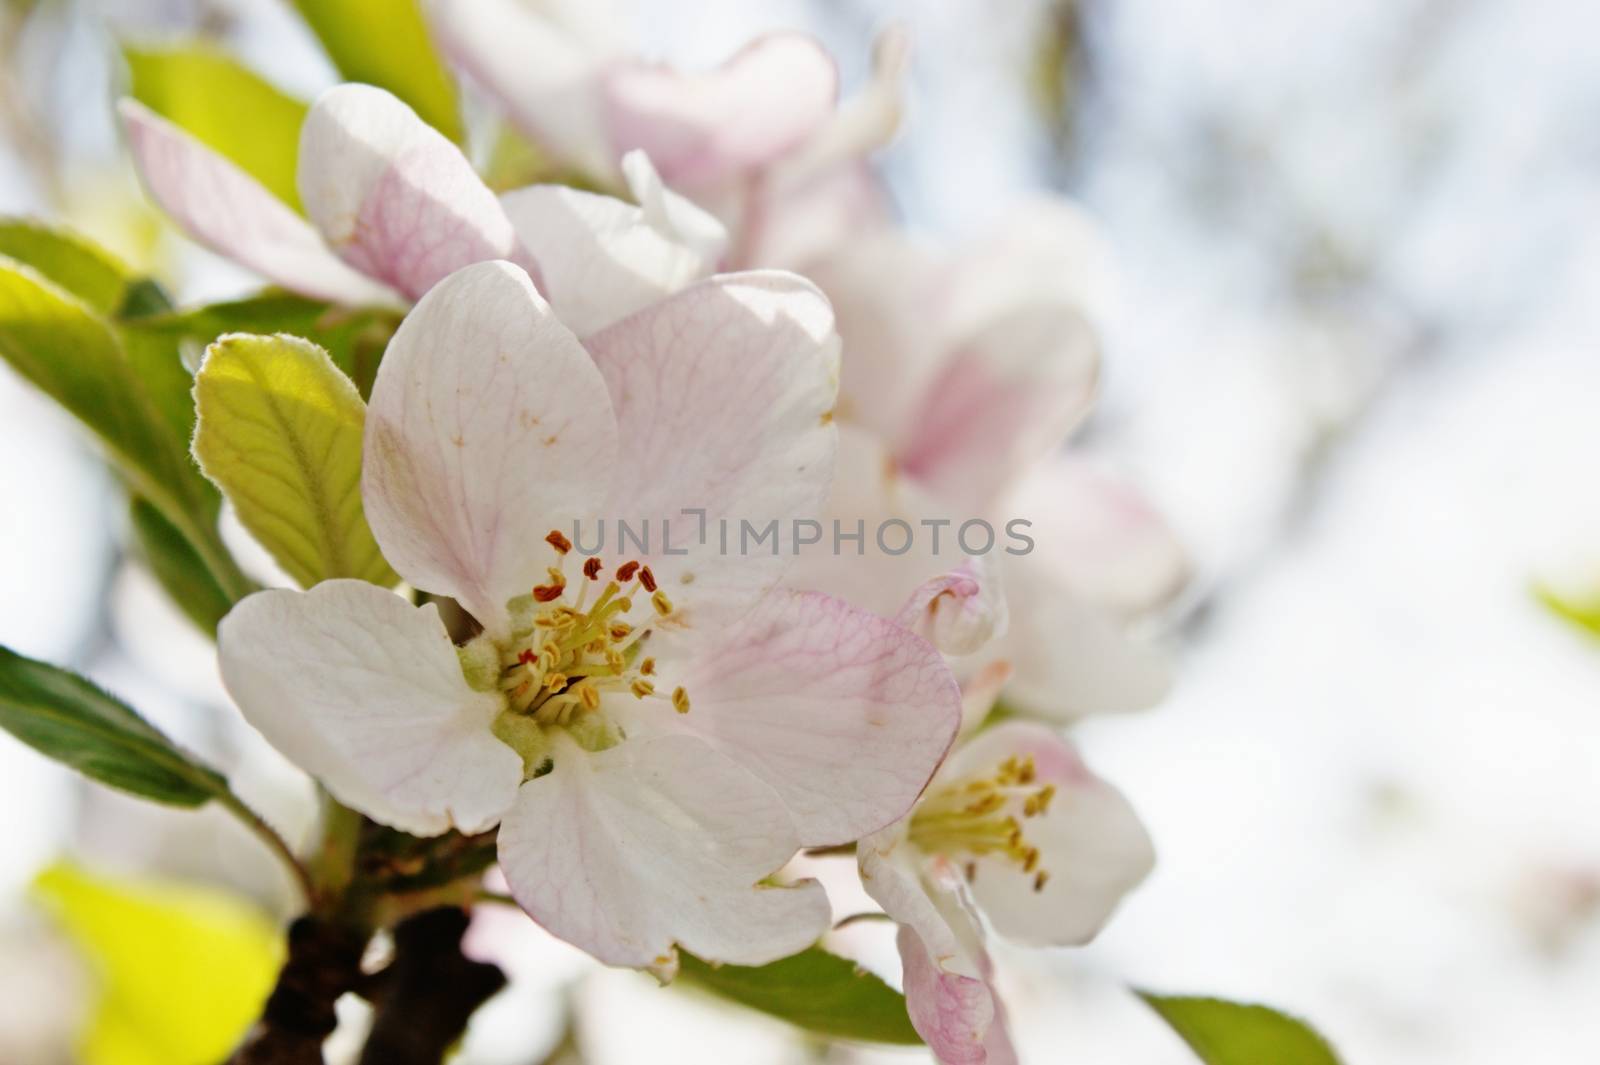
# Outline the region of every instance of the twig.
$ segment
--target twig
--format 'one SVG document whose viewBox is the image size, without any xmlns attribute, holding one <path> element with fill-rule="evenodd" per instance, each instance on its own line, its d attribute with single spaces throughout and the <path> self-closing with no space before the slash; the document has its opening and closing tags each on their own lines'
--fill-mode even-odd
<svg viewBox="0 0 1600 1065">
<path fill-rule="evenodd" d="M 274 851 L 290 870 L 308 906 L 315 906 L 318 894 L 308 869 L 283 837 L 255 811 L 230 790 L 218 796 L 217 800 Z"/>
</svg>

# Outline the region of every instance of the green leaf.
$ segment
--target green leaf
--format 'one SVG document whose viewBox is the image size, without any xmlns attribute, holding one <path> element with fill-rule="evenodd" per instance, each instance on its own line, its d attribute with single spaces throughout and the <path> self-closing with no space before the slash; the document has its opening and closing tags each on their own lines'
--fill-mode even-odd
<svg viewBox="0 0 1600 1065">
<path fill-rule="evenodd" d="M 80 676 L 0 647 L 0 726 L 31 747 L 101 783 L 159 802 L 180 806 L 200 806 L 212 798 L 231 797 L 224 777 L 190 758 L 130 708 Z"/>
<path fill-rule="evenodd" d="M 458 143 L 464 138 L 454 83 L 433 45 L 418 0 L 295 0 L 295 4 L 345 78 L 385 88 L 411 106 L 424 120 Z"/>
<path fill-rule="evenodd" d="M 230 334 L 211 345 L 196 379 L 195 393 L 198 421 L 193 451 L 206 473 L 234 504 L 242 522 L 303 587 L 333 577 L 352 577 L 390 585 L 398 580 L 382 557 L 363 515 L 360 492 L 361 453 L 365 406 L 353 384 L 318 346 L 298 337 Z"/>
<path fill-rule="evenodd" d="M 0 254 L 25 264 L 102 315 L 112 314 L 122 305 L 130 280 L 127 269 L 107 252 L 85 239 L 62 229 L 28 219 L 0 218 Z"/>
<path fill-rule="evenodd" d="M 1270 1008 L 1203 997 L 1163 996 L 1141 991 L 1135 992 L 1182 1037 L 1205 1065 L 1339 1065 L 1339 1060 L 1331 1046 L 1305 1023 Z"/>
<path fill-rule="evenodd" d="M 903 995 L 851 961 L 814 946 L 798 954 L 764 966 L 748 967 L 731 965 L 713 966 L 680 949 L 680 979 L 744 1006 L 778 1018 L 825 1037 L 904 1045 L 920 1045 L 922 1041 L 911 1024 Z"/>
<path fill-rule="evenodd" d="M 130 95 L 240 166 L 284 202 L 300 210 L 296 179 L 300 128 L 308 109 L 305 103 L 283 92 L 224 53 L 201 43 L 169 48 L 125 47 L 124 52 L 131 72 Z"/>
<path fill-rule="evenodd" d="M 187 540 L 153 505 L 136 497 L 131 504 L 131 524 L 142 553 L 154 576 L 189 619 L 208 636 L 214 637 L 219 622 L 236 601 L 217 582 Z"/>
</svg>

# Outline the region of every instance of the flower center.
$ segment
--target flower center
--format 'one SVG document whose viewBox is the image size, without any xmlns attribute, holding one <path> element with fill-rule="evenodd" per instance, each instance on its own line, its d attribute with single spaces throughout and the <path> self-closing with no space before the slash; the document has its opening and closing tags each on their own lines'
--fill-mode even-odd
<svg viewBox="0 0 1600 1065">
<path fill-rule="evenodd" d="M 923 852 L 966 856 L 965 871 L 969 881 L 975 877 L 977 858 L 993 858 L 1018 867 L 1024 874 L 1032 874 L 1034 891 L 1042 891 L 1050 873 L 1038 867 L 1039 851 L 1025 839 L 1025 821 L 1045 814 L 1056 792 L 1053 784 L 1037 785 L 1035 767 L 1031 757 L 1009 757 L 987 776 L 971 776 L 947 783 L 930 793 L 912 814 L 907 838 Z"/>
<path fill-rule="evenodd" d="M 578 574 L 569 579 L 565 570 L 572 543 L 557 530 L 545 537 L 555 553 L 556 563 L 547 569 L 548 581 L 533 588 L 530 595 L 511 600 L 512 636 L 499 647 L 498 685 L 508 702 L 496 732 L 525 755 L 531 728 L 566 728 L 585 748 L 596 750 L 616 744 L 622 733 L 600 713 L 603 697 L 609 694 L 668 703 L 678 714 L 690 711 L 689 695 L 682 686 L 660 693 L 655 660 L 643 651 L 654 628 L 675 618 L 676 607 L 658 585 L 649 567 L 633 560 L 621 564 L 609 577 L 599 556 L 585 559 Z M 634 618 L 636 596 L 648 596 L 640 618 Z"/>
</svg>

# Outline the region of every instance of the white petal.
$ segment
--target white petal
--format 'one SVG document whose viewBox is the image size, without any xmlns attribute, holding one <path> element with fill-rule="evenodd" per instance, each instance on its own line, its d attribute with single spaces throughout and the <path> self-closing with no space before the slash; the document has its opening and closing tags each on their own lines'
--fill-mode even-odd
<svg viewBox="0 0 1600 1065">
<path fill-rule="evenodd" d="M 470 833 L 491 827 L 511 802 L 522 775 L 522 759 L 490 733 L 492 721 L 502 708 L 501 697 L 471 689 L 464 679 L 454 648 L 433 604 L 418 609 L 387 590 L 356 580 L 329 580 L 305 592 L 269 589 L 246 598 L 227 615 L 218 630 L 219 656 L 224 683 L 245 716 L 280 752 L 323 783 L 336 798 L 382 823 L 419 835 L 435 835 L 453 827 Z"/>
<path fill-rule="evenodd" d="M 687 687 L 692 705 L 687 715 L 664 714 L 756 774 L 776 791 L 794 818 L 803 846 L 822 846 L 849 842 L 896 820 L 909 810 L 947 751 L 960 721 L 960 693 L 938 653 L 922 640 L 891 622 L 826 596 L 777 591 L 721 638 L 699 644 L 700 656 L 675 677 L 664 664 L 663 676 Z"/>
<path fill-rule="evenodd" d="M 806 948 L 827 928 L 830 911 L 824 892 L 814 880 L 788 888 L 761 885 L 799 846 L 782 804 L 763 783 L 698 740 L 682 735 L 632 739 L 593 755 L 568 742 L 555 751 L 552 771 L 525 784 L 499 831 L 499 860 L 516 899 L 541 926 L 609 964 L 649 969 L 666 978 L 677 970 L 676 944 L 707 960 L 749 965 L 764 964 Z"/>
<path fill-rule="evenodd" d="M 329 89 L 314 103 L 301 130 L 298 187 L 307 212 L 330 245 L 350 264 L 415 299 L 456 268 L 482 260 L 519 258 L 515 234 L 493 193 L 484 185 L 459 149 L 392 94 L 369 85 L 345 84 Z"/>
<path fill-rule="evenodd" d="M 187 234 L 216 252 L 258 272 L 273 283 L 306 296 L 351 305 L 400 305 L 398 294 L 354 270 L 329 251 L 314 228 L 241 168 L 185 131 L 134 100 L 124 98 L 118 105 L 134 160 L 150 194 Z"/>
<path fill-rule="evenodd" d="M 642 554 L 680 609 L 683 623 L 707 630 L 745 613 L 780 577 L 792 559 L 794 520 L 818 510 L 832 475 L 835 445 L 831 414 L 836 394 L 839 349 L 827 300 L 803 278 L 777 271 L 714 276 L 607 329 L 585 341 L 606 379 L 616 412 L 620 446 L 618 478 L 605 513 L 612 518 L 650 526 L 654 538 Z M 760 540 L 769 527 L 776 536 Z"/>
<path fill-rule="evenodd" d="M 391 340 L 374 385 L 366 423 L 362 488 L 366 516 L 387 559 L 413 586 L 456 597 L 493 635 L 504 633 L 506 600 L 529 591 L 555 557 L 543 539 L 552 528 L 571 532 L 575 522 L 596 512 L 607 490 L 615 455 L 615 427 L 604 383 L 576 338 L 554 316 L 523 271 L 508 262 L 489 262 L 467 267 L 441 282 L 420 301 Z"/>
<path fill-rule="evenodd" d="M 649 225 L 700 255 L 708 274 L 727 249 L 728 230 L 716 217 L 666 186 L 645 152 L 634 149 L 622 158 L 622 171 L 629 190 L 642 209 Z"/>
<path fill-rule="evenodd" d="M 1149 836 L 1125 796 L 1086 768 L 1072 744 L 1046 727 L 1020 722 L 1008 722 L 982 733 L 953 756 L 946 771 L 956 778 L 968 772 L 988 772 L 1010 756 L 1032 757 L 1039 783 L 1055 784 L 1057 790 L 1045 813 L 1022 821 L 1027 842 L 1039 850 L 1038 868 L 1049 873 L 1042 890 L 1035 890 L 1033 877 L 1014 865 L 979 858 L 970 887 L 980 907 L 1003 936 L 1025 943 L 1045 945 L 1078 945 L 1090 941 L 1108 921 L 1123 897 L 1145 879 L 1154 864 L 1154 852 Z"/>
<path fill-rule="evenodd" d="M 1038 543 L 1039 560 L 1068 588 L 1122 617 L 1134 617 L 1168 603 L 1186 584 L 1191 568 L 1185 549 L 1159 513 L 1127 482 L 1081 458 L 1064 457 L 1039 465 L 1024 478 L 1007 503 L 1008 512 L 1033 522 L 1030 533 Z"/>
<path fill-rule="evenodd" d="M 428 15 L 442 48 L 506 108 L 515 123 L 556 157 L 606 181 L 616 174 L 616 156 L 606 135 L 604 109 L 597 77 L 605 64 L 605 55 L 581 38 L 537 14 L 521 0 L 427 0 Z"/>
<path fill-rule="evenodd" d="M 558 185 L 536 185 L 504 194 L 501 202 L 524 247 L 540 265 L 542 289 L 561 320 L 579 336 L 587 336 L 670 295 L 709 272 L 709 264 L 700 253 L 656 229 L 640 207 L 610 197 Z"/>
<path fill-rule="evenodd" d="M 1007 701 L 1032 716 L 1067 723 L 1092 713 L 1140 710 L 1157 704 L 1172 686 L 1173 666 L 1170 652 L 1161 644 L 1134 631 L 1116 613 L 1094 606 L 1053 577 L 1041 559 L 1031 554 L 1008 560 L 1010 624 L 1007 633 L 992 645 L 994 655 L 1011 663 L 1015 672 L 1006 692 Z"/>
</svg>

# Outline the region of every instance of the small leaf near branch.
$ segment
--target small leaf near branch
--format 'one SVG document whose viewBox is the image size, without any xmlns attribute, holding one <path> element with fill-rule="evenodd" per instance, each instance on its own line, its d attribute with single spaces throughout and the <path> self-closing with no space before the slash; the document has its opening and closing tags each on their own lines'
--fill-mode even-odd
<svg viewBox="0 0 1600 1065">
<path fill-rule="evenodd" d="M 242 522 L 303 587 L 328 578 L 351 577 L 388 585 L 398 580 L 381 555 L 363 514 L 360 490 L 361 453 L 365 406 L 351 381 L 334 366 L 325 350 L 298 337 L 230 334 L 212 344 L 196 377 L 195 394 L 198 422 L 192 450 L 206 473 L 233 503 Z"/>
<path fill-rule="evenodd" d="M 680 979 L 744 1006 L 788 1022 L 823 1037 L 903 1045 L 920 1045 L 922 1041 L 911 1024 L 903 995 L 851 961 L 815 946 L 791 957 L 760 967 L 726 965 L 714 966 L 680 949 Z"/>
<path fill-rule="evenodd" d="M 1164 996 L 1136 990 L 1139 996 L 1192 1048 L 1205 1065 L 1340 1065 L 1339 1059 L 1327 1041 L 1304 1022 L 1265 1006 L 1236 1003 L 1209 997 Z"/>
<path fill-rule="evenodd" d="M 0 727 L 31 747 L 101 783 L 157 802 L 191 807 L 232 794 L 221 774 L 195 761 L 129 707 L 80 676 L 0 647 Z"/>
</svg>

